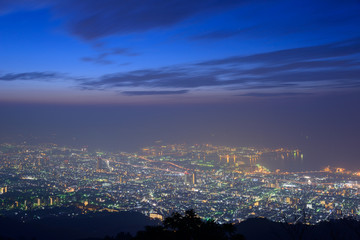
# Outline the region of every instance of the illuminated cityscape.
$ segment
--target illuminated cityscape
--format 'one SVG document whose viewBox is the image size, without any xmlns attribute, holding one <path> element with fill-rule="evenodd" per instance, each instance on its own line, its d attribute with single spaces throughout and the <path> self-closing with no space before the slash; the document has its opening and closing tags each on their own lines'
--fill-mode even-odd
<svg viewBox="0 0 360 240">
<path fill-rule="evenodd" d="M 50 0 L 0 0 L 0 240 L 145 240 L 149 239 L 214 240 L 300 239 L 305 240 L 360 239 L 360 18 L 360 1 L 322 1 L 164 0 Z M 195 224 L 190 235 L 188 221 Z M 181 223 L 180 227 L 170 221 Z"/>
<path fill-rule="evenodd" d="M 208 144 L 198 145 L 177 144 L 173 145 L 159 145 L 146 147 L 135 153 L 91 152 L 85 147 L 79 149 L 59 146 L 55 144 L 25 145 L 2 144 L 0 150 L 0 210 L 1 215 L 17 217 L 25 221 L 29 218 L 40 218 L 50 215 L 75 215 L 99 212 L 138 211 L 152 218 L 162 219 L 175 211 L 194 209 L 204 219 L 213 219 L 220 223 L 237 222 L 253 217 L 263 217 L 275 221 L 294 223 L 307 223 L 314 224 L 320 221 L 341 218 L 348 216 L 358 218 L 360 207 L 360 172 L 349 171 L 342 168 L 327 167 L 319 171 L 297 172 L 288 172 L 278 169 L 270 170 L 264 166 L 268 164 L 290 162 L 300 164 L 307 159 L 299 149 L 273 149 L 265 148 L 216 146 Z"/>
</svg>

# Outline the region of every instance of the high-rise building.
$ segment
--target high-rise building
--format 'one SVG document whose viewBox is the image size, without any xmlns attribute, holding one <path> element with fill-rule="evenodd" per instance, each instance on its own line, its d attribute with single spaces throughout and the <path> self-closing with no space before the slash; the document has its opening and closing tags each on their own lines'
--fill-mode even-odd
<svg viewBox="0 0 360 240">
<path fill-rule="evenodd" d="M 101 157 L 97 157 L 97 163 L 96 170 L 98 171 L 102 170 L 102 161 Z"/>
<path fill-rule="evenodd" d="M 192 184 L 195 185 L 197 181 L 196 178 L 196 174 L 195 171 L 192 175 Z"/>
<path fill-rule="evenodd" d="M 191 184 L 191 182 L 192 182 L 190 173 L 186 172 L 184 174 L 184 183 L 187 184 Z"/>
<path fill-rule="evenodd" d="M 44 158 L 44 162 L 45 166 L 49 166 L 50 162 L 50 161 L 49 157 L 45 157 L 47 158 Z"/>
<path fill-rule="evenodd" d="M 192 174 L 188 172 L 185 172 L 184 175 L 184 183 L 187 184 L 191 185 L 195 185 L 197 181 L 196 177 L 196 173 L 194 171 Z"/>
</svg>

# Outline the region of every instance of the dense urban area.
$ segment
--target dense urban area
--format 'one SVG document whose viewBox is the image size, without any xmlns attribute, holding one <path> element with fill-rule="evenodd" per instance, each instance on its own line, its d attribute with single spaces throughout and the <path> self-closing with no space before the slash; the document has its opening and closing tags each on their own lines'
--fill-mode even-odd
<svg viewBox="0 0 360 240">
<path fill-rule="evenodd" d="M 279 149 L 215 146 L 207 144 L 199 145 L 188 145 L 184 144 L 164 145 L 160 143 L 154 146 L 145 147 L 136 153 L 119 152 L 117 153 L 89 151 L 87 147 L 78 148 L 64 147 L 49 143 L 40 145 L 14 144 L 0 144 L 0 215 L 15 217 L 25 221 L 31 219 L 40 219 L 49 215 L 56 216 L 64 215 L 69 216 L 105 211 L 109 212 L 128 211 L 140 212 L 152 218 L 162 219 L 174 212 L 182 212 L 193 208 L 203 219 L 213 219 L 219 223 L 230 222 L 239 222 L 250 217 L 262 217 L 281 222 L 314 224 L 320 221 L 341 218 L 350 216 L 359 219 L 360 201 L 359 189 L 360 177 L 358 172 L 328 167 L 318 171 L 288 172 L 273 167 L 285 164 L 301 164 L 304 160 L 304 155 L 299 149 Z"/>
</svg>

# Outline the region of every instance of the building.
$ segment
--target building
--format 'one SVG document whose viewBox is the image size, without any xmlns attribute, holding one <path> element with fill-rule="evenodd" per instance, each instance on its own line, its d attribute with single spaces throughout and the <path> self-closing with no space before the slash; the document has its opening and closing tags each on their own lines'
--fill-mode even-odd
<svg viewBox="0 0 360 240">
<path fill-rule="evenodd" d="M 102 157 L 97 157 L 97 160 L 96 171 L 101 171 L 103 168 L 103 162 L 101 158 Z"/>
<path fill-rule="evenodd" d="M 186 172 L 184 174 L 184 182 L 185 184 L 194 185 L 197 183 L 196 174 L 195 172 L 191 173 L 193 174 Z"/>
</svg>

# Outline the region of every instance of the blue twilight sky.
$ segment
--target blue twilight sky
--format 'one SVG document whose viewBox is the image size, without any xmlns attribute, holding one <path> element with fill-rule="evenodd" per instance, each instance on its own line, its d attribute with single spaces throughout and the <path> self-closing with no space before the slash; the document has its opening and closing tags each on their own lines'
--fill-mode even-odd
<svg viewBox="0 0 360 240">
<path fill-rule="evenodd" d="M 306 97 L 337 92 L 357 91 L 360 87 L 360 1 L 285 1 L 181 0 L 107 0 L 103 1 L 93 0 L 81 1 L 59 0 L 1 0 L 0 7 L 0 102 L 71 103 L 110 103 L 115 104 L 142 103 L 204 103 L 245 101 L 268 98 Z"/>
<path fill-rule="evenodd" d="M 64 144 L 115 150 L 134 150 L 162 139 L 165 143 L 210 143 L 234 146 L 258 146 L 299 148 L 303 150 L 307 167 L 318 169 L 329 164 L 344 167 L 360 168 L 359 154 L 360 128 L 360 0 L 333 1 L 327 0 L 276 0 L 272 1 L 194 0 L 0 0 L 0 142 L 27 139 L 58 142 Z"/>
</svg>

